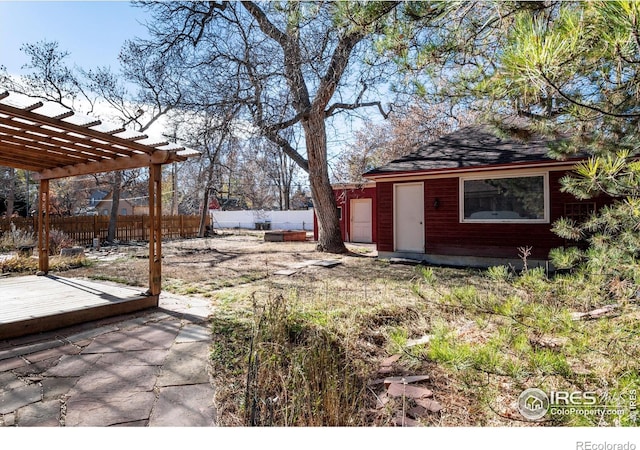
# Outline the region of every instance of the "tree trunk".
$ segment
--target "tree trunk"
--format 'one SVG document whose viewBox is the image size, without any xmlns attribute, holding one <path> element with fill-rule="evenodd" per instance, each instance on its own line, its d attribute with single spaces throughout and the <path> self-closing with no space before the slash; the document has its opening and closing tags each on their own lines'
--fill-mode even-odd
<svg viewBox="0 0 640 450">
<path fill-rule="evenodd" d="M 326 154 L 326 132 L 323 111 L 312 113 L 303 123 L 309 166 L 309 176 L 311 189 L 318 225 L 318 237 L 317 250 L 332 253 L 345 253 L 347 250 L 342 239 L 339 221 L 337 205 L 328 174 L 328 168 Z"/>
<path fill-rule="evenodd" d="M 203 201 L 203 205 L 201 210 L 201 214 L 199 228 L 198 237 L 205 237 L 206 218 L 207 219 L 209 200 L 209 187 L 207 186 L 204 190 Z"/>
<path fill-rule="evenodd" d="M 177 163 L 173 162 L 172 165 L 172 202 L 171 215 L 176 216 L 178 215 L 178 198 L 177 193 L 178 189 L 177 170 Z"/>
<path fill-rule="evenodd" d="M 107 239 L 107 243 L 113 244 L 116 236 L 117 222 L 118 213 L 120 196 L 122 181 L 122 174 L 119 170 L 114 173 L 114 181 L 112 187 L 112 203 L 108 228 Z"/>
<path fill-rule="evenodd" d="M 15 177 L 15 168 L 9 168 L 9 188 L 7 193 L 6 204 L 6 213 L 7 217 L 11 217 L 13 215 L 15 203 L 15 192 L 16 188 Z"/>
<path fill-rule="evenodd" d="M 284 188 L 282 193 L 284 200 L 284 210 L 290 210 L 290 197 L 291 199 L 290 181 Z"/>
</svg>

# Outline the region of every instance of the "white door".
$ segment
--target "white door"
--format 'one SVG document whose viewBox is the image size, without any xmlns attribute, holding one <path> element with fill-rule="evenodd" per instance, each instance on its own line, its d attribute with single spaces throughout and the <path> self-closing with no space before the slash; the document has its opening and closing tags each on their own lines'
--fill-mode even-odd
<svg viewBox="0 0 640 450">
<path fill-rule="evenodd" d="M 424 253 L 425 249 L 424 206 L 424 188 L 423 183 L 394 184 L 394 243 L 395 251 L 402 252 L 411 252 Z"/>
<path fill-rule="evenodd" d="M 368 243 L 372 243 L 372 199 L 352 199 L 350 206 L 350 220 L 351 242 Z"/>
</svg>

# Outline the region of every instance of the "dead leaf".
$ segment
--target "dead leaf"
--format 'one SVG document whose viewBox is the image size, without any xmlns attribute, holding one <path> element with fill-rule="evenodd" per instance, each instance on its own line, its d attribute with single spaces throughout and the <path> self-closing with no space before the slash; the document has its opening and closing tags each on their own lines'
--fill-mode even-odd
<svg viewBox="0 0 640 450">
<path fill-rule="evenodd" d="M 399 360 L 401 356 L 400 354 L 395 354 L 391 356 L 386 358 L 381 362 L 381 366 L 390 366 Z"/>
</svg>

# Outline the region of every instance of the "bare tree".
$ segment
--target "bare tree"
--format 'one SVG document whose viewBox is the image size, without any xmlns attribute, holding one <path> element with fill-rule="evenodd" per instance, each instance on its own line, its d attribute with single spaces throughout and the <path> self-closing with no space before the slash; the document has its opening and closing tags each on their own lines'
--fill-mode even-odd
<svg viewBox="0 0 640 450">
<path fill-rule="evenodd" d="M 227 102 L 242 105 L 242 112 L 260 134 L 274 143 L 290 158 L 308 172 L 314 204 L 317 212 L 319 232 L 318 250 L 340 253 L 346 251 L 340 232 L 337 209 L 328 174 L 326 123 L 338 113 L 368 106 L 380 107 L 380 103 L 368 98 L 372 72 L 353 61 L 355 52 L 366 50 L 369 39 L 396 6 L 396 2 L 374 2 L 358 4 L 347 2 L 281 3 L 273 2 L 259 3 L 246 2 L 211 2 L 143 3 L 154 15 L 149 29 L 152 40 L 137 40 L 138 52 L 160 55 L 168 67 L 178 68 L 190 75 L 191 91 L 199 93 L 201 98 L 185 101 L 195 103 Z M 288 141 L 282 131 L 293 128 L 304 136 L 306 157 Z"/>
<path fill-rule="evenodd" d="M 189 196 L 193 199 L 198 199 L 198 204 L 190 207 L 198 209 L 201 216 L 200 222 L 199 237 L 204 236 L 209 204 L 212 196 L 216 196 L 221 191 L 222 177 L 222 172 L 225 168 L 225 158 L 232 150 L 238 146 L 236 132 L 235 118 L 238 108 L 232 107 L 227 109 L 213 108 L 203 112 L 175 111 L 170 118 L 176 131 L 176 135 L 191 147 L 199 151 L 202 155 L 198 161 L 192 161 L 189 166 L 197 166 L 190 171 L 194 175 Z"/>
<path fill-rule="evenodd" d="M 23 68 L 30 72 L 18 79 L 11 78 L 5 74 L 0 74 L 0 80 L 6 88 L 32 96 L 57 103 L 72 110 L 99 116 L 96 106 L 103 101 L 115 111 L 114 116 L 104 118 L 120 120 L 125 127 L 144 132 L 160 118 L 172 110 L 181 102 L 180 79 L 179 75 L 162 66 L 153 55 L 136 53 L 134 48 L 125 48 L 120 57 L 122 69 L 120 74 L 115 74 L 109 68 L 103 67 L 88 71 L 77 67 L 71 67 L 67 64 L 69 53 L 59 49 L 58 42 L 42 41 L 37 43 L 23 45 L 22 50 L 29 58 L 29 62 Z M 118 209 L 123 183 L 132 183 L 141 172 L 136 170 L 125 173 L 118 171 L 108 175 L 110 188 L 112 192 L 112 203 L 107 238 L 108 242 L 114 242 L 117 223 Z M 137 86 L 136 92 L 131 93 L 126 86 Z"/>
<path fill-rule="evenodd" d="M 363 181 L 362 174 L 371 169 L 378 167 L 415 150 L 420 146 L 436 139 L 461 127 L 473 124 L 477 119 L 478 115 L 469 109 L 460 108 L 444 103 L 433 105 L 423 101 L 417 100 L 405 106 L 394 110 L 389 116 L 389 120 L 381 123 L 368 123 L 361 132 L 356 133 L 356 140 L 353 146 L 345 150 L 344 155 L 336 165 L 334 171 L 336 178 L 342 182 L 356 182 Z"/>
<path fill-rule="evenodd" d="M 11 168 L 7 168 L 4 172 L 4 176 L 0 179 L 0 193 L 3 194 L 5 206 L 5 212 L 7 217 L 11 217 L 13 215 L 16 197 L 16 182 L 15 169 Z"/>
</svg>

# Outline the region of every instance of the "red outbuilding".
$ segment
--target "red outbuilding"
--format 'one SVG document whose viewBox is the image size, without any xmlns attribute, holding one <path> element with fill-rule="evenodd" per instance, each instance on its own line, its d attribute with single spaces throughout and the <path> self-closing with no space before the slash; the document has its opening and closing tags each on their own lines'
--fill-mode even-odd
<svg viewBox="0 0 640 450">
<path fill-rule="evenodd" d="M 606 196 L 583 201 L 561 191 L 560 179 L 571 172 L 576 162 L 585 158 L 581 155 L 562 161 L 548 157 L 550 141 L 534 136 L 522 140 L 505 136 L 488 126 L 474 126 L 464 128 L 421 147 L 416 151 L 364 174 L 365 178 L 375 181 L 375 194 L 371 193 L 374 229 L 371 239 L 377 243 L 378 256 L 383 258 L 398 257 L 413 259 L 435 264 L 484 267 L 508 263 L 519 266 L 521 249 L 529 248 L 528 266 L 546 265 L 551 248 L 576 244 L 559 238 L 552 230 L 553 223 L 562 216 L 580 220 L 612 200 Z M 355 197 L 345 193 L 343 205 L 352 207 Z"/>
</svg>

